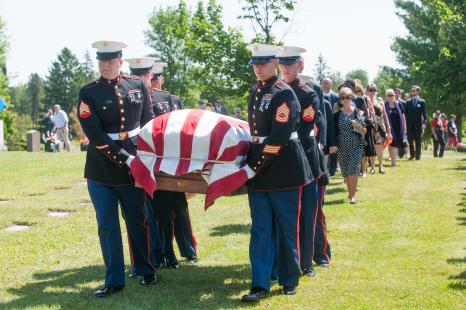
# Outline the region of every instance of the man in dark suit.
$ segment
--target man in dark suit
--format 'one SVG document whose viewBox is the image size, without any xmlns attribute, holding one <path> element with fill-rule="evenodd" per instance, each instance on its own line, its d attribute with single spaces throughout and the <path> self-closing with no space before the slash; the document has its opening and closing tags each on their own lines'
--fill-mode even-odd
<svg viewBox="0 0 466 310">
<path fill-rule="evenodd" d="M 419 97 L 421 89 L 419 86 L 413 86 L 411 89 L 411 97 L 406 103 L 406 121 L 408 140 L 410 152 L 410 160 L 414 159 L 419 160 L 421 155 L 421 141 L 422 135 L 426 127 L 425 125 L 427 117 L 426 112 L 425 101 Z"/>
<path fill-rule="evenodd" d="M 214 112 L 224 115 L 228 116 L 229 114 L 227 110 L 222 104 L 221 100 L 219 99 L 218 98 L 215 102 Z"/>
<path fill-rule="evenodd" d="M 395 98 L 396 101 L 401 105 L 403 113 L 406 111 L 406 101 L 402 99 L 403 97 L 403 90 L 399 88 L 394 88 Z M 401 147 L 399 148 L 398 149 L 398 154 L 399 158 L 402 158 L 406 156 L 407 151 L 407 147 L 403 148 Z"/>
<path fill-rule="evenodd" d="M 339 95 L 332 91 L 333 82 L 332 82 L 331 78 L 327 77 L 326 77 L 321 80 L 322 91 L 323 90 L 324 99 L 329 101 L 332 107 L 333 107 L 334 104 L 339 101 Z"/>
</svg>

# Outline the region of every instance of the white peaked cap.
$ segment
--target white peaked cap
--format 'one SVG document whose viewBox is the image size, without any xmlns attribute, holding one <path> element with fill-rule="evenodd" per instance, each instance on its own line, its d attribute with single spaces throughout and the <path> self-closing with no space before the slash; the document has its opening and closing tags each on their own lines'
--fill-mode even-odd
<svg viewBox="0 0 466 310">
<path fill-rule="evenodd" d="M 129 63 L 129 67 L 132 69 L 145 69 L 152 68 L 154 64 L 156 59 L 152 57 L 140 57 L 138 58 L 129 58 L 124 60 Z"/>
</svg>

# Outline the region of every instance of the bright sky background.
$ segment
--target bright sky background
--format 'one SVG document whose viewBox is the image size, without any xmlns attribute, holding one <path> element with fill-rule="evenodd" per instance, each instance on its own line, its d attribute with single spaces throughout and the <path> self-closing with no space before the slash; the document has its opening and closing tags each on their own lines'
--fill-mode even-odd
<svg viewBox="0 0 466 310">
<path fill-rule="evenodd" d="M 36 72 L 45 78 L 51 64 L 63 47 L 68 47 L 82 60 L 85 51 L 89 50 L 94 55 L 91 43 L 97 40 L 121 40 L 130 46 L 124 51 L 124 57 L 134 57 L 148 54 L 152 50 L 145 45 L 143 32 L 148 29 L 148 17 L 154 9 L 161 6 L 176 5 L 179 0 L 73 0 L 42 0 L 38 1 L 16 0 L 0 0 L 0 15 L 6 23 L 6 30 L 9 37 L 10 47 L 7 57 L 7 67 L 12 85 L 26 82 L 31 73 Z M 288 45 L 302 46 L 308 50 L 305 55 L 306 64 L 305 73 L 312 73 L 319 53 L 322 53 L 332 70 L 339 70 L 344 74 L 355 68 L 362 68 L 369 72 L 370 78 L 375 78 L 380 65 L 397 66 L 395 56 L 390 47 L 394 37 L 406 33 L 405 27 L 396 15 L 393 0 L 354 0 L 350 1 L 338 0 L 299 0 L 293 23 L 289 25 L 281 25 L 273 31 L 278 37 L 287 32 L 284 42 Z M 237 0 L 217 0 L 223 7 L 224 22 L 227 26 L 240 27 L 249 40 L 253 35 L 250 23 L 236 18 L 241 12 L 241 3 Z M 198 0 L 186 0 L 189 7 L 194 8 Z"/>
</svg>

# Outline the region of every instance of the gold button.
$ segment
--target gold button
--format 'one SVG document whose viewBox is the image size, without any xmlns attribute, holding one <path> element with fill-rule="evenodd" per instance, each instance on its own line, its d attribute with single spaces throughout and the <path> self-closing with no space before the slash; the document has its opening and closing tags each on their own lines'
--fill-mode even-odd
<svg viewBox="0 0 466 310">
<path fill-rule="evenodd" d="M 255 132 L 253 133 L 258 134 L 258 131 L 256 130 L 253 131 Z"/>
<path fill-rule="evenodd" d="M 255 98 L 256 102 L 258 99 L 257 95 Z"/>
<path fill-rule="evenodd" d="M 120 161 L 119 160 L 119 164 L 122 164 L 124 162 Z"/>
<path fill-rule="evenodd" d="M 113 156 L 113 159 L 116 159 L 116 156 Z"/>
<path fill-rule="evenodd" d="M 106 110 L 107 107 L 105 106 L 103 106 L 103 110 Z"/>
<path fill-rule="evenodd" d="M 125 118 L 123 117 L 122 116 L 121 121 L 125 121 Z"/>
<path fill-rule="evenodd" d="M 123 104 L 124 102 L 123 98 L 122 100 L 121 98 L 119 101 L 120 104 Z"/>
<path fill-rule="evenodd" d="M 256 108 L 257 107 L 253 106 L 253 110 L 256 110 Z"/>
<path fill-rule="evenodd" d="M 262 162 L 258 161 L 258 165 L 262 164 L 260 163 Z"/>
<path fill-rule="evenodd" d="M 124 129 L 124 125 L 120 125 L 122 126 L 119 128 Z"/>
<path fill-rule="evenodd" d="M 255 114 L 254 114 L 252 116 L 255 120 Z"/>
<path fill-rule="evenodd" d="M 110 154 L 110 151 L 107 151 L 107 154 Z"/>
<path fill-rule="evenodd" d="M 253 167 L 253 170 L 257 170 L 257 167 Z"/>
<path fill-rule="evenodd" d="M 123 113 L 124 113 L 124 109 L 121 109 L 120 112 Z"/>
<path fill-rule="evenodd" d="M 256 126 L 256 123 L 253 123 L 254 126 Z"/>
<path fill-rule="evenodd" d="M 262 156 L 262 159 L 265 159 L 265 156 Z"/>
<path fill-rule="evenodd" d="M 118 87 L 116 84 L 114 87 L 115 90 L 119 88 Z"/>
<path fill-rule="evenodd" d="M 120 93 L 116 93 L 116 94 L 119 98 L 121 95 Z"/>
<path fill-rule="evenodd" d="M 261 91 L 261 89 L 259 87 L 257 91 L 259 94 Z"/>
<path fill-rule="evenodd" d="M 107 84 L 111 84 L 111 81 L 110 80 L 106 81 L 109 83 Z"/>
</svg>

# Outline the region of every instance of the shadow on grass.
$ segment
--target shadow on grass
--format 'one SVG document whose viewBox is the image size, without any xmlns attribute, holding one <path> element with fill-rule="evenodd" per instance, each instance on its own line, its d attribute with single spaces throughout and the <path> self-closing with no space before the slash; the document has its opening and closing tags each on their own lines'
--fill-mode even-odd
<svg viewBox="0 0 466 310">
<path fill-rule="evenodd" d="M 152 287 L 141 287 L 136 279 L 126 279 L 126 287 L 123 291 L 108 298 L 99 299 L 93 295 L 94 291 L 100 287 L 90 287 L 96 282 L 101 282 L 104 275 L 102 266 L 93 266 L 43 273 L 34 273 L 34 283 L 26 283 L 22 286 L 8 289 L 8 293 L 14 295 L 15 300 L 0 304 L 0 309 L 21 309 L 41 307 L 57 307 L 67 309 L 85 308 L 90 309 L 132 308 L 136 309 L 149 308 L 157 308 L 161 309 L 174 308 L 182 309 L 189 308 L 214 309 L 223 308 L 237 308 L 245 306 L 239 300 L 242 291 L 246 291 L 249 287 L 250 275 L 249 265 L 216 266 L 183 265 L 177 270 L 161 270 L 158 274 L 161 282 Z"/>
<path fill-rule="evenodd" d="M 214 227 L 211 233 L 210 232 L 210 236 L 216 237 L 217 236 L 223 237 L 232 234 L 249 234 L 251 226 L 250 224 L 228 224 L 226 225 L 218 226 Z"/>
<path fill-rule="evenodd" d="M 337 194 L 335 193 L 345 192 L 345 189 L 342 187 L 329 187 L 331 188 L 327 188 L 325 192 L 326 195 Z"/>
<path fill-rule="evenodd" d="M 466 217 L 457 217 L 458 223 L 458 224 L 462 226 L 466 226 Z"/>
<path fill-rule="evenodd" d="M 324 206 L 337 205 L 342 204 L 346 201 L 343 199 L 340 199 L 336 200 L 325 200 L 325 202 Z"/>
</svg>

